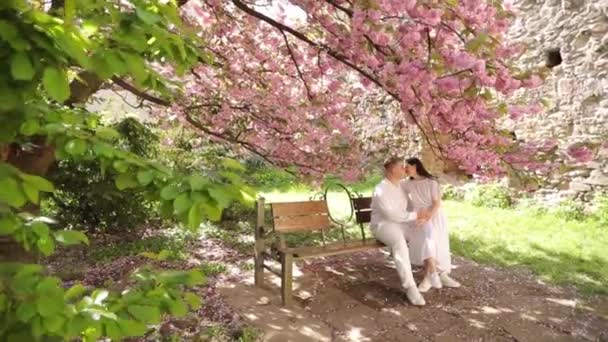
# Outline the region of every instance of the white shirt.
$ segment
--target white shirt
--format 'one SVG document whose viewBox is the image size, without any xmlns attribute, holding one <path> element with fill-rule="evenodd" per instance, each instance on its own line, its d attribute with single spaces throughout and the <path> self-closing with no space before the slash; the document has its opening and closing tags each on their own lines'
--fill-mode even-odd
<svg viewBox="0 0 608 342">
<path fill-rule="evenodd" d="M 395 223 L 404 223 L 414 221 L 417 219 L 417 213 L 407 211 L 408 203 L 408 199 L 406 194 L 399 185 L 392 184 L 392 182 L 385 178 L 376 186 L 372 197 L 371 208 L 372 211 L 371 216 L 370 228 L 374 229 L 382 222 L 388 221 Z"/>
</svg>

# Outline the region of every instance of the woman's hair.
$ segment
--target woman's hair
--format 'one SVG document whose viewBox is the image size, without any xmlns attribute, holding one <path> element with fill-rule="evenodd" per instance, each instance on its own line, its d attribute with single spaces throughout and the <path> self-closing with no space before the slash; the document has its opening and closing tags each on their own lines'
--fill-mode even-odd
<svg viewBox="0 0 608 342">
<path fill-rule="evenodd" d="M 415 166 L 417 174 L 420 176 L 431 179 L 437 179 L 437 177 L 428 172 L 425 168 L 420 159 L 419 159 L 415 157 L 411 158 L 407 158 L 406 163 L 409 165 Z"/>
</svg>

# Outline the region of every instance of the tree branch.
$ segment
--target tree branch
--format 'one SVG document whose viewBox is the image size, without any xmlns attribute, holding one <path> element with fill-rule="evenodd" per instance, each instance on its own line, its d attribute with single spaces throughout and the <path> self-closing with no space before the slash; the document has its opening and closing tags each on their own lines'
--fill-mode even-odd
<svg viewBox="0 0 608 342">
<path fill-rule="evenodd" d="M 126 90 L 143 99 L 153 103 L 167 107 L 171 105 L 169 101 L 156 97 L 138 89 L 136 87 L 117 77 L 113 77 L 112 80 L 113 82 L 121 87 Z"/>
<path fill-rule="evenodd" d="M 287 37 L 283 30 L 281 33 L 283 37 L 289 53 L 294 64 L 300 79 L 301 79 L 303 83 L 307 93 L 308 100 L 312 100 L 313 98 L 312 93 L 301 71 L 299 66 L 292 49 L 290 45 Z"/>
</svg>

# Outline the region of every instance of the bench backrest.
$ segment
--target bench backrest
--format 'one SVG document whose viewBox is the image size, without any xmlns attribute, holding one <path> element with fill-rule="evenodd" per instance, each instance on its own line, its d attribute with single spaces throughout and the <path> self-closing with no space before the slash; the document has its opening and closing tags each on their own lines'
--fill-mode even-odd
<svg viewBox="0 0 608 342">
<path fill-rule="evenodd" d="M 361 197 L 359 198 L 352 198 L 352 202 L 355 214 L 356 222 L 358 224 L 363 224 L 371 222 L 371 205 L 372 197 Z"/>
<path fill-rule="evenodd" d="M 281 233 L 285 233 L 301 231 L 314 231 L 326 229 L 330 227 L 330 222 L 328 214 L 328 210 L 326 201 L 321 200 L 319 201 L 287 202 L 279 203 L 271 203 L 271 209 L 274 227 L 275 232 Z"/>
</svg>

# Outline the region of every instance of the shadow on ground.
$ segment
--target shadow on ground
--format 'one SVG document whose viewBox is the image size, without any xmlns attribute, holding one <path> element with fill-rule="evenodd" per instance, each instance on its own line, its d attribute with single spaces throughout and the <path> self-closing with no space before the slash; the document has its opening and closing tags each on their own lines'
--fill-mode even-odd
<svg viewBox="0 0 608 342">
<path fill-rule="evenodd" d="M 467 259 L 455 258 L 456 267 L 452 275 L 464 284 L 460 289 L 431 290 L 425 297 L 428 304 L 423 309 L 411 306 L 400 289 L 394 266 L 382 251 L 368 252 L 313 260 L 300 263 L 295 271 L 295 284 L 296 302 L 291 308 L 280 307 L 279 285 L 281 281 L 269 272 L 265 274 L 264 288 L 253 287 L 251 272 L 240 279 L 222 284 L 219 290 L 231 307 L 263 331 L 265 341 L 595 341 L 608 339 L 608 299 L 601 297 L 588 298 L 584 301 L 571 289 L 547 285 L 525 270 L 501 269 L 480 265 Z M 565 261 L 569 256 L 551 256 Z"/>
</svg>

